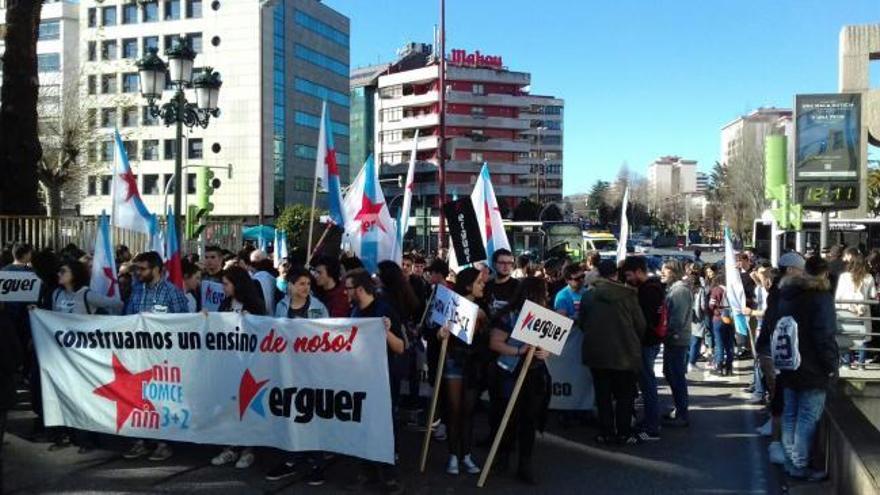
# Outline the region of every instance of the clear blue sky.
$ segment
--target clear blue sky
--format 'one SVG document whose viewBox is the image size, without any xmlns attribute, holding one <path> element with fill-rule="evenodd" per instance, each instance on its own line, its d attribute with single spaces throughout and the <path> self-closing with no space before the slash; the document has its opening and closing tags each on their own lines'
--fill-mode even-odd
<svg viewBox="0 0 880 495">
<path fill-rule="evenodd" d="M 720 126 L 759 106 L 791 107 L 794 93 L 837 92 L 838 37 L 842 25 L 880 23 L 880 0 L 733 0 L 591 1 L 569 0 L 447 0 L 447 49 L 460 48 L 501 55 L 509 69 L 532 72 L 532 92 L 565 98 L 564 194 L 586 191 L 596 179 L 612 179 L 623 162 L 643 174 L 655 156 L 674 154 L 697 160 L 705 171 L 719 158 Z M 351 18 L 351 65 L 356 67 L 393 59 L 396 49 L 408 41 L 431 42 L 433 25 L 439 22 L 438 0 L 325 0 L 327 4 Z M 873 63 L 873 84 L 880 88 L 880 62 Z"/>
</svg>

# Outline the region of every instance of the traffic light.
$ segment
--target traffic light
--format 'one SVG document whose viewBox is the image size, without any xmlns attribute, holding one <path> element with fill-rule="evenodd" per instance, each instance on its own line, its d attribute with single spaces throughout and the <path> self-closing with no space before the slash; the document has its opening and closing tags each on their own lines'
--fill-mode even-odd
<svg viewBox="0 0 880 495">
<path fill-rule="evenodd" d="M 211 197 L 215 189 L 219 187 L 221 183 L 219 179 L 214 177 L 214 173 L 211 169 L 205 168 L 199 168 L 197 174 L 197 183 L 196 187 L 197 201 L 199 211 L 198 215 L 201 219 L 213 210 L 214 206 L 211 201 Z"/>
<path fill-rule="evenodd" d="M 187 213 L 185 219 L 185 236 L 188 240 L 197 237 L 196 230 L 197 230 L 198 222 L 197 216 L 198 212 L 198 206 L 194 205 L 189 205 L 187 209 Z"/>
</svg>

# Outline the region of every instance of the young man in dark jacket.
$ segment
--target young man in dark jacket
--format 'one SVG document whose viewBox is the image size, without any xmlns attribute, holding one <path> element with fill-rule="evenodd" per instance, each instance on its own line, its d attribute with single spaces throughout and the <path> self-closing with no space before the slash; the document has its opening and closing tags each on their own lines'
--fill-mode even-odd
<svg viewBox="0 0 880 495">
<path fill-rule="evenodd" d="M 646 323 L 638 302 L 637 291 L 633 288 L 617 282 L 617 267 L 613 260 L 604 260 L 599 265 L 600 278 L 596 280 L 593 290 L 587 292 L 582 299 L 579 316 L 579 323 L 584 335 L 582 350 L 582 363 L 590 368 L 593 377 L 598 413 L 602 432 L 596 439 L 598 443 L 618 442 L 625 444 L 638 444 L 640 439 L 631 432 L 631 423 L 637 378 L 642 365 L 641 342 Z"/>
<path fill-rule="evenodd" d="M 639 387 L 642 394 L 644 405 L 644 418 L 641 430 L 638 435 L 641 441 L 650 441 L 659 440 L 660 422 L 660 413 L 657 389 L 657 380 L 654 370 L 654 363 L 660 351 L 660 340 L 655 333 L 655 329 L 659 323 L 661 310 L 665 297 L 665 289 L 658 278 L 648 276 L 645 258 L 632 256 L 626 258 L 621 268 L 625 280 L 628 285 L 637 288 L 639 305 L 646 322 L 642 343 L 642 367 L 639 377 Z"/>
<path fill-rule="evenodd" d="M 797 341 L 797 351 L 800 355 L 800 365 L 791 370 L 781 370 L 779 378 L 784 388 L 784 409 L 782 425 L 782 440 L 786 455 L 786 470 L 789 475 L 798 479 L 822 480 L 825 475 L 810 468 L 810 449 L 819 420 L 823 412 L 827 390 L 835 378 L 839 361 L 839 352 L 835 337 L 837 325 L 833 294 L 830 290 L 827 262 L 818 257 L 812 257 L 806 261 L 806 276 L 785 277 L 781 283 L 778 313 L 780 320 L 790 316 L 796 323 Z M 773 341 L 774 351 L 779 352 L 779 344 Z"/>
</svg>

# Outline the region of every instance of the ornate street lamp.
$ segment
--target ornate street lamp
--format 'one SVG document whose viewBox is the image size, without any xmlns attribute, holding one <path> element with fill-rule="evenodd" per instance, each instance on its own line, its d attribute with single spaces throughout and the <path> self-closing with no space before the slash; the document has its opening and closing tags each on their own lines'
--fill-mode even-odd
<svg viewBox="0 0 880 495">
<path fill-rule="evenodd" d="M 182 182 L 183 126 L 190 128 L 197 126 L 204 128 L 208 126 L 211 117 L 217 117 L 221 114 L 218 107 L 219 93 L 222 82 L 220 75 L 208 66 L 193 82 L 193 72 L 195 53 L 186 39 L 179 36 L 165 53 L 168 59 L 167 65 L 157 54 L 157 50 L 153 47 L 137 64 L 141 93 L 148 103 L 148 111 L 154 117 L 161 118 L 166 126 L 176 125 L 176 145 L 174 179 L 174 211 L 178 235 L 181 235 L 180 223 L 182 212 Z M 175 90 L 171 100 L 163 104 L 158 103 L 166 86 L 166 78 Z M 196 104 L 187 101 L 184 90 L 191 87 L 195 88 Z"/>
</svg>

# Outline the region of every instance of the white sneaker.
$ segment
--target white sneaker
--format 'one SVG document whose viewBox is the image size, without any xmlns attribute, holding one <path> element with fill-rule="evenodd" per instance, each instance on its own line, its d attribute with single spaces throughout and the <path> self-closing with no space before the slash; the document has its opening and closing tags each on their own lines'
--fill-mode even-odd
<svg viewBox="0 0 880 495">
<path fill-rule="evenodd" d="M 211 464 L 215 466 L 222 466 L 234 462 L 238 459 L 238 454 L 234 451 L 232 447 L 226 447 L 221 453 L 216 456 L 211 460 Z"/>
<path fill-rule="evenodd" d="M 470 454 L 466 454 L 463 458 L 461 463 L 464 467 L 468 474 L 478 474 L 481 472 L 481 468 L 474 462 Z"/>
<path fill-rule="evenodd" d="M 173 453 L 172 449 L 164 442 L 159 442 L 156 448 L 153 452 L 148 458 L 148 460 L 153 461 L 164 461 L 172 457 Z"/>
<path fill-rule="evenodd" d="M 434 440 L 441 441 L 445 441 L 447 438 L 447 433 L 445 424 L 440 423 L 434 427 L 432 435 Z"/>
<path fill-rule="evenodd" d="M 255 456 L 251 448 L 244 449 L 235 465 L 236 469 L 244 469 L 248 468 L 253 464 L 255 460 Z"/>
<path fill-rule="evenodd" d="M 769 458 L 770 462 L 774 464 L 780 465 L 784 465 L 786 457 L 782 444 L 778 440 L 770 443 L 768 448 Z"/>
<path fill-rule="evenodd" d="M 450 455 L 446 470 L 446 473 L 452 475 L 459 475 L 459 464 L 457 456 L 453 455 Z"/>
<path fill-rule="evenodd" d="M 135 459 L 143 456 L 148 454 L 149 452 L 143 440 L 137 440 L 131 447 L 128 451 L 123 454 L 123 458 L 128 459 Z"/>
<path fill-rule="evenodd" d="M 758 428 L 756 430 L 761 436 L 768 437 L 772 436 L 772 418 L 767 420 L 768 421 Z"/>
</svg>

